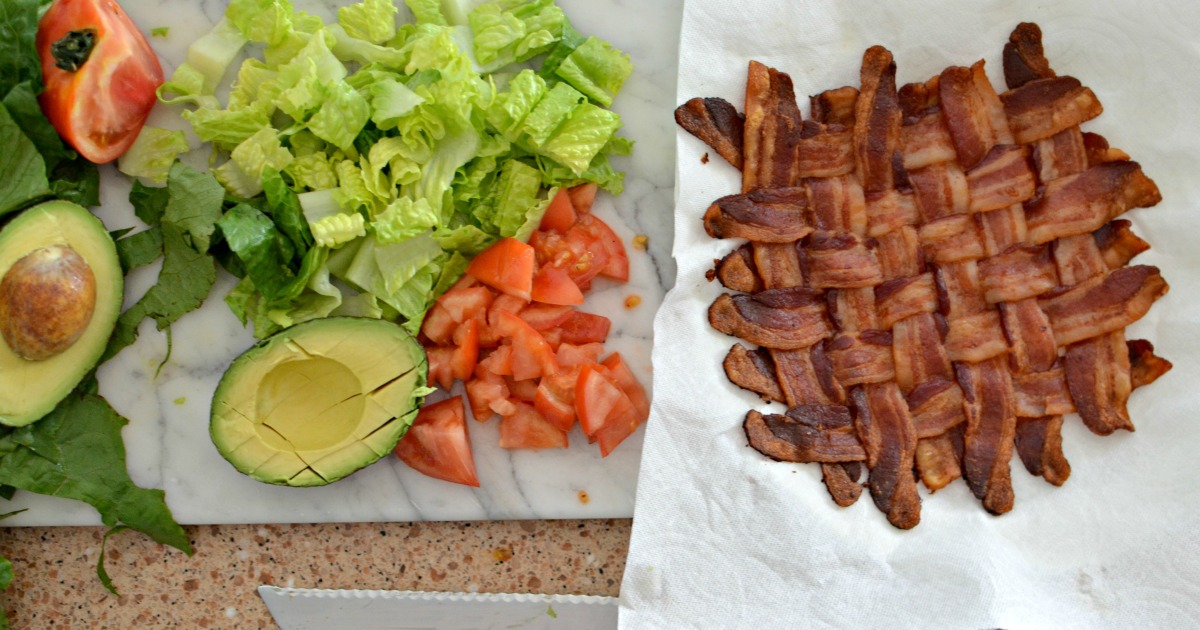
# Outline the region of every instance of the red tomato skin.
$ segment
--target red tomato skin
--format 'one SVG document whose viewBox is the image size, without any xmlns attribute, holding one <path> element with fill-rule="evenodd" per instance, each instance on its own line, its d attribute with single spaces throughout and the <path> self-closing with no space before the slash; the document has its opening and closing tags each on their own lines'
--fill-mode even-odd
<svg viewBox="0 0 1200 630">
<path fill-rule="evenodd" d="M 428 476 L 447 481 L 475 487 L 480 486 L 477 476 L 465 420 L 465 413 L 461 396 L 457 396 L 422 408 L 406 434 L 398 443 L 394 451 L 399 458 L 411 467 Z"/>
<path fill-rule="evenodd" d="M 455 378 L 453 368 L 455 348 L 451 346 L 435 346 L 426 348 L 426 352 L 428 364 L 428 381 L 435 384 L 448 391 L 452 386 Z"/>
<path fill-rule="evenodd" d="M 553 448 L 566 448 L 568 444 L 567 433 L 542 417 L 533 406 L 523 402 L 516 402 L 514 412 L 502 417 L 500 428 L 500 447 L 508 449 L 526 448 L 530 449 Z"/>
<path fill-rule="evenodd" d="M 558 305 L 580 305 L 584 303 L 584 295 L 579 285 L 575 283 L 566 271 L 552 266 L 544 266 L 534 275 L 531 292 L 532 300 L 539 303 Z"/>
<path fill-rule="evenodd" d="M 36 45 L 42 64 L 44 90 L 38 97 L 44 114 L 62 137 L 85 158 L 97 164 L 110 162 L 126 152 L 138 135 L 156 101 L 156 91 L 164 79 L 160 63 L 145 37 L 115 0 L 56 0 L 39 21 Z M 58 68 L 50 47 L 72 30 L 95 30 L 95 43 L 89 58 L 74 73 Z"/>
<path fill-rule="evenodd" d="M 572 317 L 574 311 L 573 307 L 542 304 L 535 303 L 528 306 L 516 314 L 534 329 L 540 332 L 558 327 Z"/>
<path fill-rule="evenodd" d="M 568 195 L 576 212 L 580 214 L 589 214 L 598 191 L 598 185 L 593 182 L 588 182 L 568 189 Z"/>
<path fill-rule="evenodd" d="M 625 439 L 634 432 L 639 424 L 636 417 L 636 411 L 631 407 L 624 407 L 616 413 L 592 436 L 598 444 L 602 458 L 606 457 Z"/>
<path fill-rule="evenodd" d="M 499 241 L 473 258 L 467 268 L 467 273 L 483 283 L 503 293 L 517 297 L 527 302 L 531 299 L 532 280 L 535 261 L 535 252 L 531 246 L 514 238 L 508 237 Z"/>
<path fill-rule="evenodd" d="M 475 370 L 479 353 L 479 337 L 477 320 L 469 319 L 454 334 L 454 341 L 456 345 L 451 357 L 450 372 L 453 379 L 465 381 L 471 377 Z"/>
<path fill-rule="evenodd" d="M 548 206 L 539 225 L 538 229 L 563 233 L 576 222 L 577 214 L 567 190 L 560 188 Z"/>
<path fill-rule="evenodd" d="M 579 345 L 591 343 L 602 343 L 606 340 L 611 328 L 611 320 L 603 316 L 577 311 L 574 315 L 560 326 L 562 333 L 562 342 Z"/>
</svg>

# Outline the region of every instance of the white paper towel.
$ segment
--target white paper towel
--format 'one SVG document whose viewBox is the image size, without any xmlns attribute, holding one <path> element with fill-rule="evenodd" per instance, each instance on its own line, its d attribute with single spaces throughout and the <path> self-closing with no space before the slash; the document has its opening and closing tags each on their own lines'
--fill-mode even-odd
<svg viewBox="0 0 1200 630">
<path fill-rule="evenodd" d="M 1015 509 L 1000 518 L 986 513 L 961 480 L 932 496 L 923 488 L 922 523 L 911 532 L 893 529 L 866 494 L 851 508 L 837 508 L 821 484 L 819 466 L 772 462 L 748 447 L 740 424 L 748 408 L 765 405 L 727 381 L 719 364 L 734 340 L 709 328 L 706 308 L 722 289 L 703 274 L 737 243 L 711 240 L 702 229 L 701 213 L 715 198 L 740 191 L 738 173 L 698 140 L 678 131 L 676 234 L 677 283 L 658 315 L 655 333 L 655 398 L 644 449 L 630 552 L 622 586 L 621 629 L 832 627 L 1004 628 L 1197 627 L 1200 623 L 1200 491 L 1195 484 L 1200 402 L 1200 115 L 1199 2 L 1051 2 L 848 2 L 836 0 L 688 0 L 683 16 L 677 103 L 694 96 L 721 96 L 742 109 L 747 62 L 753 58 L 791 74 L 807 115 L 807 95 L 857 82 L 862 51 L 880 43 L 895 53 L 899 84 L 928 78 L 945 67 L 986 59 L 993 83 L 1003 90 L 1000 54 L 1012 28 L 1022 20 L 1042 25 L 1047 55 L 1056 72 L 1076 76 L 1099 96 L 1106 112 L 1085 126 L 1131 154 L 1162 189 L 1161 205 L 1128 213 L 1135 231 L 1154 246 L 1136 262 L 1160 266 L 1172 289 L 1128 335 L 1148 338 L 1176 367 L 1159 381 L 1135 393 L 1129 407 L 1138 431 L 1098 438 L 1069 415 L 1062 434 L 1072 476 L 1060 489 L 1028 474 L 1014 456 Z"/>
</svg>

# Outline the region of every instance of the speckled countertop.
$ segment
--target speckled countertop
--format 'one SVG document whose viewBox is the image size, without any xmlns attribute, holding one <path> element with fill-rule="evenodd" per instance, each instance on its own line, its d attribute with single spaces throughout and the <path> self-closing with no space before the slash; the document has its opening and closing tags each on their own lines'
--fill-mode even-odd
<svg viewBox="0 0 1200 630">
<path fill-rule="evenodd" d="M 98 580 L 95 567 L 104 529 L 96 527 L 8 528 L 0 530 L 0 554 L 11 559 L 15 573 L 14 585 L 0 597 L 14 628 L 277 628 L 255 588 L 262 583 L 293 587 L 617 595 L 625 564 L 631 521 L 627 519 L 589 520 L 187 526 L 196 553 L 190 557 L 134 533 L 117 534 L 108 540 L 106 567 L 121 596 L 110 595 Z"/>
</svg>

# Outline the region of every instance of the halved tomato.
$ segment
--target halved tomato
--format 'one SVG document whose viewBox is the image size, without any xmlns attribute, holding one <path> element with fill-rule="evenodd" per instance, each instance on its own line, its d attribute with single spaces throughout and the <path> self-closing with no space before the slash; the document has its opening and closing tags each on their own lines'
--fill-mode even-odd
<svg viewBox="0 0 1200 630">
<path fill-rule="evenodd" d="M 593 214 L 581 215 L 576 225 L 576 229 L 581 229 L 591 235 L 600 246 L 604 248 L 607 255 L 606 260 L 599 273 L 604 276 L 623 282 L 627 281 L 629 276 L 629 263 L 627 253 L 623 243 L 613 230 L 603 221 Z"/>
<path fill-rule="evenodd" d="M 531 292 L 532 300 L 546 304 L 561 305 L 579 305 L 584 303 L 584 296 L 578 284 L 573 281 L 566 271 L 552 266 L 544 266 L 534 275 Z"/>
<path fill-rule="evenodd" d="M 498 335 L 511 340 L 512 356 L 512 376 L 517 380 L 536 378 L 546 374 L 553 374 L 558 369 L 554 351 L 540 334 L 519 317 L 507 312 L 500 312 L 495 330 Z"/>
<path fill-rule="evenodd" d="M 542 417 L 533 406 L 523 402 L 516 402 L 514 413 L 502 417 L 500 428 L 500 446 L 507 449 L 524 448 L 534 449 L 549 448 L 564 448 L 568 446 L 567 433 Z"/>
<path fill-rule="evenodd" d="M 576 221 L 576 211 L 566 189 L 560 188 L 548 206 L 539 225 L 539 230 L 547 230 L 562 233 L 571 227 Z"/>
<path fill-rule="evenodd" d="M 598 185 L 593 182 L 587 182 L 568 189 L 568 195 L 576 212 L 580 214 L 585 214 L 589 213 L 598 191 Z"/>
<path fill-rule="evenodd" d="M 434 478 L 475 487 L 479 486 L 465 419 L 465 413 L 462 398 L 457 396 L 422 408 L 406 434 L 398 443 L 394 451 L 399 458 L 415 470 Z"/>
<path fill-rule="evenodd" d="M 142 33 L 115 0 L 56 0 L 39 21 L 35 45 L 41 60 L 45 89 L 38 97 L 43 112 L 61 136 L 84 157 L 94 163 L 107 163 L 125 153 L 139 134 L 156 100 L 156 90 L 163 82 L 163 72 L 158 59 Z"/>
<path fill-rule="evenodd" d="M 611 328 L 611 320 L 603 316 L 577 311 L 559 327 L 562 331 L 562 342 L 574 344 L 601 343 L 605 341 Z"/>
<path fill-rule="evenodd" d="M 473 258 L 467 268 L 467 273 L 481 282 L 503 293 L 520 298 L 528 302 L 531 298 L 531 293 L 535 256 L 534 248 L 510 236 L 499 241 Z"/>
</svg>

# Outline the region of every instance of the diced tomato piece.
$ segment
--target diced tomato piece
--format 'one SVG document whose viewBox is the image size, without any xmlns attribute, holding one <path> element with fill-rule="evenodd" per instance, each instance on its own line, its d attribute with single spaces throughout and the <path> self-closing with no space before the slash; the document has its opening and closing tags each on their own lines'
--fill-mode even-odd
<svg viewBox="0 0 1200 630">
<path fill-rule="evenodd" d="M 538 384 L 536 379 L 516 380 L 511 377 L 506 377 L 505 381 L 512 397 L 522 401 L 531 403 L 535 401 Z"/>
<path fill-rule="evenodd" d="M 587 182 L 568 189 L 568 195 L 576 212 L 580 214 L 584 214 L 589 213 L 598 191 L 598 185 L 593 182 Z"/>
<path fill-rule="evenodd" d="M 493 301 L 494 295 L 487 287 L 480 286 L 458 289 L 451 289 L 436 300 L 437 305 L 446 310 L 454 321 L 460 324 L 481 314 L 486 313 Z"/>
<path fill-rule="evenodd" d="M 599 362 L 599 357 L 605 351 L 602 343 L 590 343 L 579 345 L 568 343 L 562 343 L 555 352 L 560 367 L 580 366 L 586 364 L 594 364 Z"/>
<path fill-rule="evenodd" d="M 552 374 L 558 369 L 554 351 L 540 334 L 519 317 L 507 312 L 500 312 L 495 330 L 501 337 L 511 339 L 512 355 L 512 376 L 518 380 L 522 380 L 539 377 L 545 374 Z"/>
<path fill-rule="evenodd" d="M 605 457 L 636 429 L 639 424 L 636 411 L 631 407 L 622 407 L 620 411 L 609 418 L 607 422 L 591 437 L 597 442 L 600 450 L 601 456 Z"/>
<path fill-rule="evenodd" d="M 475 278 L 468 274 L 464 273 L 450 288 L 449 291 L 460 289 L 469 288 L 474 286 L 478 286 L 478 282 Z"/>
<path fill-rule="evenodd" d="M 444 345 L 450 342 L 451 337 L 458 325 L 449 312 L 439 304 L 435 302 L 427 312 L 421 328 L 422 334 L 430 341 L 435 344 Z"/>
<path fill-rule="evenodd" d="M 478 320 L 470 319 L 460 326 L 454 335 L 453 339 L 456 345 L 451 358 L 450 370 L 454 379 L 465 381 L 471 377 L 478 361 L 479 349 Z"/>
<path fill-rule="evenodd" d="M 399 458 L 415 470 L 434 478 L 475 487 L 479 487 L 465 416 L 462 398 L 457 396 L 422 408 L 406 434 L 398 443 L 394 451 Z"/>
<path fill-rule="evenodd" d="M 559 398 L 544 382 L 538 386 L 533 404 L 535 409 L 549 422 L 564 431 L 569 431 L 575 422 L 576 416 L 573 401 L 567 401 Z"/>
<path fill-rule="evenodd" d="M 426 348 L 426 352 L 428 364 L 428 382 L 436 384 L 444 389 L 449 390 L 452 386 L 455 378 L 453 368 L 455 348 L 451 346 L 436 346 Z"/>
<path fill-rule="evenodd" d="M 487 356 L 478 362 L 478 367 L 497 376 L 512 375 L 512 346 L 509 344 L 503 344 L 490 351 Z"/>
<path fill-rule="evenodd" d="M 494 414 L 492 404 L 498 401 L 506 401 L 509 395 L 509 391 L 503 378 L 484 370 L 477 370 L 477 377 L 466 382 L 465 389 L 471 408 L 473 417 L 480 422 L 488 421 Z"/>
<path fill-rule="evenodd" d="M 537 231 L 531 236 L 530 245 L 535 248 L 537 264 L 543 267 L 550 266 L 563 269 L 576 284 L 582 286 L 601 272 L 608 260 L 607 249 L 597 241 L 595 237 L 576 225 L 563 234 Z"/>
<path fill-rule="evenodd" d="M 643 422 L 649 418 L 650 406 L 646 393 L 641 384 L 618 352 L 614 352 L 603 360 L 602 365 L 607 369 L 609 378 L 629 397 L 637 412 L 637 422 Z"/>
<path fill-rule="evenodd" d="M 534 303 L 519 311 L 518 316 L 527 323 L 535 330 L 540 331 L 548 330 L 560 326 L 571 318 L 574 312 L 574 308 L 570 306 L 564 306 Z"/>
<path fill-rule="evenodd" d="M 576 211 L 567 190 L 560 188 L 548 206 L 539 225 L 539 230 L 547 230 L 562 233 L 571 227 L 576 221 Z"/>
<path fill-rule="evenodd" d="M 502 311 L 513 313 L 519 313 L 529 302 L 510 295 L 500 294 L 493 301 L 488 311 L 487 318 L 487 325 L 480 330 L 480 345 L 487 347 L 496 346 L 501 341 L 496 331 L 498 313 Z"/>
<path fill-rule="evenodd" d="M 613 230 L 603 221 L 594 215 L 589 214 L 581 216 L 576 226 L 591 235 L 604 249 L 607 255 L 606 261 L 599 272 L 602 275 L 623 282 L 627 281 L 629 276 L 629 265 L 627 253 L 623 243 Z"/>
<path fill-rule="evenodd" d="M 591 365 L 584 365 L 581 369 L 576 385 L 574 405 L 582 428 L 588 436 L 595 436 L 609 420 L 631 413 L 636 419 L 636 410 L 626 394 L 602 372 L 603 368 Z"/>
<path fill-rule="evenodd" d="M 467 273 L 483 283 L 503 293 L 530 301 L 535 257 L 534 249 L 529 245 L 511 237 L 506 237 L 482 252 L 472 259 L 467 268 Z"/>
<path fill-rule="evenodd" d="M 566 271 L 552 266 L 543 266 L 534 276 L 531 293 L 533 301 L 547 304 L 560 305 L 579 305 L 584 303 L 584 295 L 578 284 L 574 282 Z"/>
<path fill-rule="evenodd" d="M 611 326 L 611 322 L 607 317 L 583 312 L 577 311 L 570 318 L 561 325 L 563 343 L 579 344 L 596 343 L 602 343 L 607 339 Z"/>
<path fill-rule="evenodd" d="M 510 397 L 490 402 L 490 406 L 494 412 L 504 417 L 511 415 L 516 412 L 516 405 L 520 402 Z"/>
<path fill-rule="evenodd" d="M 562 332 L 560 328 L 553 328 L 545 331 L 541 331 L 542 336 L 553 349 L 557 350 L 561 343 Z"/>
<path fill-rule="evenodd" d="M 500 446 L 507 449 L 526 448 L 532 449 L 551 448 L 564 448 L 568 446 L 567 433 L 542 417 L 533 406 L 523 402 L 517 402 L 513 413 L 502 417 L 500 428 Z"/>
</svg>

